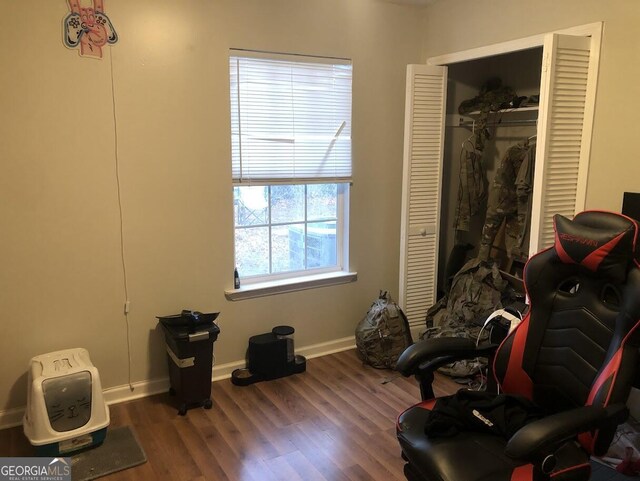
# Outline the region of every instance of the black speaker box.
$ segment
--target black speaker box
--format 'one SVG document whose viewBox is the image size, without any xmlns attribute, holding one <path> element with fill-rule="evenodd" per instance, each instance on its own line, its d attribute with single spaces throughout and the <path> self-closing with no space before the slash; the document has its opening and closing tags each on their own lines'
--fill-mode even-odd
<svg viewBox="0 0 640 481">
<path fill-rule="evenodd" d="M 260 335 L 252 336 L 249 340 L 249 344 L 247 356 L 247 366 L 250 372 L 265 377 L 266 379 L 277 378 L 282 376 L 288 374 L 287 339 L 280 339 L 272 333 L 266 333 Z"/>
<path fill-rule="evenodd" d="M 253 336 L 249 339 L 247 354 L 247 368 L 233 370 L 231 379 L 233 384 L 242 386 L 251 384 L 255 382 L 275 379 L 306 371 L 306 360 L 303 356 L 295 355 L 292 336 L 294 329 L 287 326 L 277 326 L 272 332 Z"/>
</svg>

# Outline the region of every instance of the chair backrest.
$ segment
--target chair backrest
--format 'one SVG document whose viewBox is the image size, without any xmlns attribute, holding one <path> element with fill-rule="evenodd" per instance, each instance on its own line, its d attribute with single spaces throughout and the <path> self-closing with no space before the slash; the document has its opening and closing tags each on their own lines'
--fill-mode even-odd
<svg viewBox="0 0 640 481">
<path fill-rule="evenodd" d="M 531 307 L 529 313 L 518 327 L 500 346 L 494 362 L 494 376 L 505 392 L 524 395 L 552 413 L 584 405 L 604 406 L 626 401 L 638 366 L 638 349 L 640 342 L 640 273 L 637 251 L 638 224 L 630 218 L 609 212 L 588 211 L 578 214 L 571 220 L 558 215 L 553 219 L 556 233 L 554 246 L 533 256 L 525 267 L 524 280 Z M 581 436 L 580 441 L 588 451 L 600 453 L 609 446 L 614 433 L 601 431 Z"/>
</svg>

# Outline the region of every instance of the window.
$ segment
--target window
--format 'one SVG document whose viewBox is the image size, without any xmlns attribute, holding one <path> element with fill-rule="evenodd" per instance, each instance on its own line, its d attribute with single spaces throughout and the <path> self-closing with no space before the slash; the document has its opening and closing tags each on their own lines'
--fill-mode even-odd
<svg viewBox="0 0 640 481">
<path fill-rule="evenodd" d="M 233 50 L 230 57 L 230 84 L 233 188 L 234 192 L 235 252 L 236 267 L 244 284 L 269 280 L 347 270 L 348 196 L 351 172 L 351 63 L 345 60 L 269 54 Z"/>
</svg>

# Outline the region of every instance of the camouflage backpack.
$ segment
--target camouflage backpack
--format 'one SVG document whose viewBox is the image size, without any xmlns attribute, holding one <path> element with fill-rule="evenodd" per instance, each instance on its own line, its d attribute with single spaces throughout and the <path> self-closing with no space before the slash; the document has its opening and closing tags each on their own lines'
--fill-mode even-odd
<svg viewBox="0 0 640 481">
<path fill-rule="evenodd" d="M 495 311 L 502 308 L 502 299 L 508 291 L 508 284 L 502 277 L 495 261 L 484 261 L 474 258 L 467 262 L 455 276 L 449 294 L 443 297 L 427 311 L 426 318 L 427 329 L 422 335 L 422 339 L 442 337 L 461 337 L 477 341 L 480 334 L 484 333 L 485 337 L 489 337 L 489 331 L 482 329 L 483 323 L 488 316 Z M 440 372 L 453 377 L 466 377 L 475 375 L 478 371 L 486 365 L 486 360 L 478 358 L 455 362 L 439 368 Z M 483 337 L 480 341 L 487 340 Z"/>
<path fill-rule="evenodd" d="M 379 297 L 372 305 L 364 318 L 357 326 L 355 332 L 357 351 L 358 355 L 361 360 L 375 368 L 395 368 L 398 358 L 403 351 L 413 343 L 407 318 L 400 308 L 392 299 L 386 291 L 381 291 Z"/>
</svg>

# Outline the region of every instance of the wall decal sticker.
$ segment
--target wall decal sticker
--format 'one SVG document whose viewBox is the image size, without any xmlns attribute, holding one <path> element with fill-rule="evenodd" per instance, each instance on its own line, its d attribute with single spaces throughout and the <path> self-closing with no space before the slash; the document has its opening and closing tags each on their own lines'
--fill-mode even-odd
<svg viewBox="0 0 640 481">
<path fill-rule="evenodd" d="M 79 48 L 79 55 L 102 59 L 102 47 L 107 44 L 115 44 L 118 40 L 118 36 L 110 20 L 104 12 L 104 0 L 93 0 L 93 7 L 82 7 L 79 0 L 68 0 L 71 13 L 63 20 L 63 38 L 65 46 L 69 48 Z"/>
</svg>

